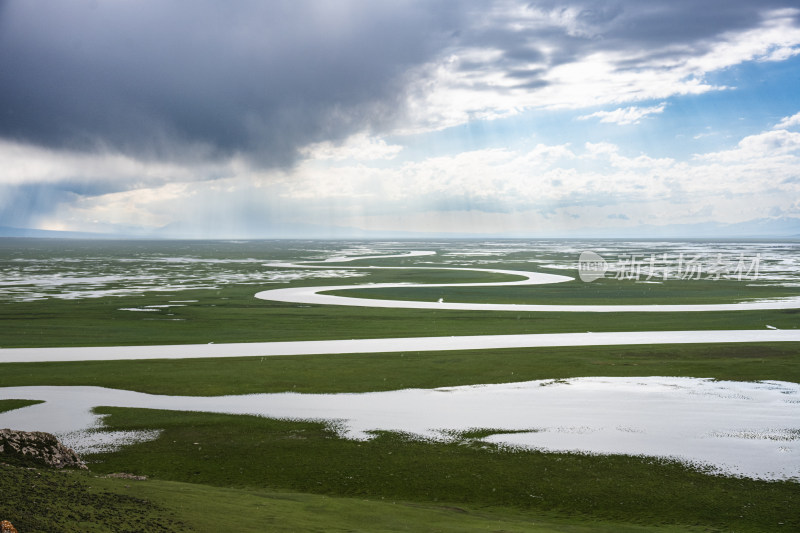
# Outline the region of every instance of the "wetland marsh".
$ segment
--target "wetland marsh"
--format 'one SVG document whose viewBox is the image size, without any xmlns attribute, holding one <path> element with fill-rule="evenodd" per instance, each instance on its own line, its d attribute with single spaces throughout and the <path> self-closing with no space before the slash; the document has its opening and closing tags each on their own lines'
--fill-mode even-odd
<svg viewBox="0 0 800 533">
<path fill-rule="evenodd" d="M 733 519 L 739 495 L 718 496 L 725 479 L 778 491 L 785 503 L 797 500 L 800 463 L 797 388 L 799 373 L 797 324 L 800 275 L 795 242 L 511 241 L 394 242 L 113 242 L 0 240 L 0 319 L 0 394 L 7 400 L 46 400 L 0 414 L 0 424 L 46 426 L 86 454 L 95 472 L 119 467 L 166 481 L 192 481 L 180 473 L 196 460 L 209 461 L 199 471 L 226 473 L 216 485 L 264 490 L 288 489 L 344 496 L 459 502 L 544 516 L 559 515 L 655 525 L 699 523 L 724 529 L 734 524 L 756 530 L 768 521 L 792 523 L 791 505 L 783 503 Z M 489 488 L 480 476 L 441 486 L 442 464 L 412 475 L 411 448 L 438 462 L 445 451 L 491 465 L 510 450 L 516 458 L 536 457 L 533 479 L 577 453 L 585 479 L 576 498 L 519 501 L 513 479 Z M 271 431 L 255 419 L 282 421 L 286 430 L 300 436 L 308 423 L 325 430 L 306 447 L 282 449 L 284 476 L 265 464 L 262 478 L 232 473 L 227 459 L 196 458 L 186 435 L 232 421 L 232 416 L 268 440 Z M 669 482 L 663 485 L 666 503 L 643 505 L 625 513 L 602 495 L 592 469 L 611 460 L 615 477 L 650 468 L 629 490 L 658 490 L 658 471 L 674 467 L 676 479 L 703 480 L 691 497 L 714 498 L 717 513 L 697 510 L 686 523 L 670 510 L 682 499 Z M 392 477 L 404 470 L 415 495 L 397 485 L 387 493 L 378 483 L 348 484 L 348 467 L 307 471 L 301 449 L 321 459 L 334 441 L 376 453 L 386 444 L 403 460 L 373 463 Z M 623 257 L 601 278 L 589 283 L 579 280 L 578 255 L 588 248 L 607 258 Z M 727 274 L 695 270 L 670 278 L 668 260 L 699 258 L 701 253 L 713 265 L 725 254 Z M 263 296 L 276 288 L 315 294 L 321 286 L 348 301 L 277 301 Z M 368 307 L 369 299 L 425 302 L 424 308 Z M 322 347 L 304 351 L 270 353 L 269 347 L 309 344 L 312 340 Z M 245 456 L 255 453 L 259 445 L 246 439 L 228 446 Z M 650 271 L 632 270 L 630 257 L 651 255 Z M 74 353 L 67 359 L 18 359 L 37 353 Z M 167 446 L 172 438 L 171 467 L 152 453 Z M 757 257 L 757 272 L 736 271 L 737 263 Z M 165 409 L 185 413 L 169 425 L 159 421 Z M 313 477 L 320 485 L 291 481 L 292 475 Z M 547 480 L 551 484 L 568 483 L 569 475 Z M 560 343 L 532 342 L 562 335 Z M 600 313 L 586 308 L 622 305 Z M 667 306 L 656 311 L 638 312 L 651 305 Z M 337 411 L 339 400 L 357 403 Z M 448 308 L 447 302 L 478 308 Z M 121 423 L 129 412 L 138 422 Z M 319 400 L 319 408 L 300 407 Z"/>
</svg>

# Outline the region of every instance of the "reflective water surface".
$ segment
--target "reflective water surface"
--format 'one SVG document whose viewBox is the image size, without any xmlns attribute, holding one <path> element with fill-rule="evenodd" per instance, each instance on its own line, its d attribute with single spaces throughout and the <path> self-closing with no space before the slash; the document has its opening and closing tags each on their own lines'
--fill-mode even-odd
<svg viewBox="0 0 800 533">
<path fill-rule="evenodd" d="M 90 411 L 95 405 L 258 415 L 275 418 L 328 421 L 347 439 L 367 439 L 377 430 L 405 432 L 424 439 L 461 439 L 462 431 L 490 428 L 496 432 L 484 440 L 502 445 L 543 450 L 638 455 L 672 458 L 727 474 L 763 479 L 800 479 L 800 384 L 781 382 L 734 382 L 695 378 L 651 377 L 617 378 L 595 377 L 560 380 L 352 394 L 304 394 L 288 393 L 214 397 L 163 396 L 94 387 L 13 387 L 0 389 L 0 399 L 40 399 L 46 403 L 0 414 L 0 427 L 54 432 L 84 453 L 137 440 L 156 438 L 158 428 L 146 435 L 102 433 L 102 419 Z"/>
</svg>

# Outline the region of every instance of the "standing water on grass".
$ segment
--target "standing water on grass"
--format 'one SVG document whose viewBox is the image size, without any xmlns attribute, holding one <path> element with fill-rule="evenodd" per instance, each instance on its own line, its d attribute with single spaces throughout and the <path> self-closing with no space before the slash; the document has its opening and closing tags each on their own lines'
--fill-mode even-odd
<svg viewBox="0 0 800 533">
<path fill-rule="evenodd" d="M 307 394 L 287 393 L 213 397 L 162 396 L 95 387 L 0 387 L 0 398 L 34 399 L 46 402 L 0 415 L 0 427 L 56 432 L 81 453 L 158 437 L 157 431 L 141 434 L 103 433 L 101 418 L 91 413 L 93 406 L 108 406 L 257 415 L 273 418 L 328 421 L 344 438 L 365 440 L 377 431 L 401 432 L 422 439 L 467 441 L 469 431 L 489 429 L 482 441 L 503 446 L 559 452 L 640 455 L 678 460 L 711 472 L 762 479 L 800 479 L 800 384 L 781 382 L 746 383 L 692 378 L 647 377 L 624 378 L 597 377 L 427 389 L 419 389 L 353 394 Z"/>
</svg>

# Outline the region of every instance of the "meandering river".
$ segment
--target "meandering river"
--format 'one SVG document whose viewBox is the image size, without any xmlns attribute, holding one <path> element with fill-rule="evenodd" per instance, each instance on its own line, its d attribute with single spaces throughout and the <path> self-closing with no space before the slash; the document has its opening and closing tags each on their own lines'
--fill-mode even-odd
<svg viewBox="0 0 800 533">
<path fill-rule="evenodd" d="M 745 383 L 693 378 L 648 377 L 624 378 L 593 377 L 563 380 L 355 394 L 314 395 L 289 393 L 215 397 L 161 396 L 95 387 L 0 387 L 0 399 L 43 399 L 44 403 L 0 414 L 0 427 L 51 431 L 82 452 L 158 437 L 158 431 L 136 434 L 103 431 L 101 418 L 91 412 L 97 406 L 136 407 L 255 415 L 279 418 L 323 420 L 337 425 L 345 438 L 364 439 L 377 430 L 400 431 L 431 439 L 457 439 L 459 434 L 474 428 L 491 428 L 497 431 L 484 439 L 488 443 L 554 451 L 642 455 L 672 458 L 706 467 L 715 472 L 764 479 L 800 479 L 800 384 L 780 382 Z M 0 363 L 24 362 L 331 354 L 569 346 L 752 342 L 800 342 L 800 330 L 765 330 L 631 331 L 305 341 L 188 345 L 0 349 Z M 800 308 L 798 299 L 699 305 L 556 305 L 429 302 L 355 298 L 323 293 L 360 288 L 416 287 L 421 285 L 388 283 L 384 284 L 284 288 L 258 292 L 256 298 L 312 305 L 347 305 L 439 310 L 619 312 L 681 312 Z M 482 283 L 422 285 L 426 287 L 476 287 L 557 283 L 572 280 L 567 276 L 510 270 L 445 268 L 515 276 L 513 281 Z M 269 263 L 283 268 L 332 269 L 330 263 L 397 256 L 330 257 L 324 265 Z M 426 267 L 365 267 L 348 265 L 346 269 L 418 269 Z M 417 251 L 399 255 L 405 257 L 426 255 L 432 252 Z"/>
</svg>

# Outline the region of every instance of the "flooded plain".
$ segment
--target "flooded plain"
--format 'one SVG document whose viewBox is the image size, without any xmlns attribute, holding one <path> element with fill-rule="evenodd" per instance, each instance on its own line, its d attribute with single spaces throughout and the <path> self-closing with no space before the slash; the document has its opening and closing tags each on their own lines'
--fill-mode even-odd
<svg viewBox="0 0 800 533">
<path fill-rule="evenodd" d="M 303 242 L 273 245 L 238 242 L 125 245 L 106 255 L 97 255 L 98 245 L 61 244 L 58 251 L 18 247 L 0 257 L 0 302 L 47 306 L 48 301 L 119 297 L 118 311 L 181 321 L 170 313 L 198 304 L 198 292 L 236 284 L 260 299 L 303 307 L 319 305 L 346 305 L 451 311 L 470 310 L 514 312 L 567 311 L 596 312 L 767 310 L 799 308 L 800 299 L 791 292 L 800 284 L 798 243 L 741 242 L 737 243 L 613 241 Z M 368 439 L 377 431 L 401 432 L 419 439 L 469 441 L 524 450 L 581 453 L 639 455 L 678 460 L 709 472 L 763 479 L 800 480 L 800 385 L 783 381 L 748 382 L 716 381 L 704 378 L 651 376 L 616 378 L 598 376 L 559 380 L 346 394 L 261 394 L 213 397 L 162 396 L 88 386 L 0 387 L 0 399 L 44 400 L 39 404 L 0 414 L 0 427 L 53 432 L 84 454 L 157 438 L 159 429 L 139 433 L 106 431 L 93 407 L 111 406 L 254 415 L 284 419 L 325 421 L 347 439 Z M 0 361 L 14 362 L 221 357 L 517 348 L 521 347 L 800 341 L 800 330 L 765 325 L 764 329 L 665 331 L 592 331 L 588 323 L 586 332 L 323 340 L 146 346 L 65 347 L 0 349 Z M 575 279 L 578 255 L 588 249 L 607 260 L 612 276 L 615 268 L 631 269 L 615 275 L 620 282 L 664 284 L 675 260 L 681 269 L 692 263 L 691 279 L 739 276 L 736 297 L 726 303 L 635 304 L 524 304 L 373 299 L 324 294 L 353 288 L 484 287 L 561 284 Z M 369 283 L 371 274 L 379 271 L 384 277 L 410 270 L 469 276 L 508 276 L 508 281 L 453 283 Z M 126 296 L 160 293 L 165 301 L 126 306 Z M 776 297 L 750 298 L 748 288 L 776 287 Z M 361 284 L 317 285 L 315 279 L 358 278 Z M 702 271 L 699 266 L 720 265 L 726 273 Z M 651 272 L 640 270 L 649 253 Z M 469 437 L 473 430 L 482 430 L 482 438 Z M 655 267 L 664 270 L 662 279 L 654 275 Z M 179 293 L 192 290 L 190 298 Z"/>
<path fill-rule="evenodd" d="M 332 425 L 343 438 L 365 440 L 377 431 L 401 432 L 419 439 L 462 441 L 477 440 L 508 447 L 559 452 L 640 455 L 678 460 L 708 472 L 762 479 L 790 479 L 800 481 L 800 384 L 775 381 L 752 383 L 671 377 L 592 377 L 427 389 L 411 389 L 371 393 L 321 394 L 285 393 L 211 397 L 165 396 L 96 387 L 0 387 L 0 399 L 32 399 L 46 402 L 0 414 L 0 427 L 53 432 L 82 453 L 108 449 L 158 437 L 158 427 L 147 433 L 103 432 L 101 417 L 92 413 L 93 407 L 106 406 L 256 415 L 270 418 L 324 421 Z M 468 439 L 465 432 L 489 429 L 483 439 Z"/>
</svg>

